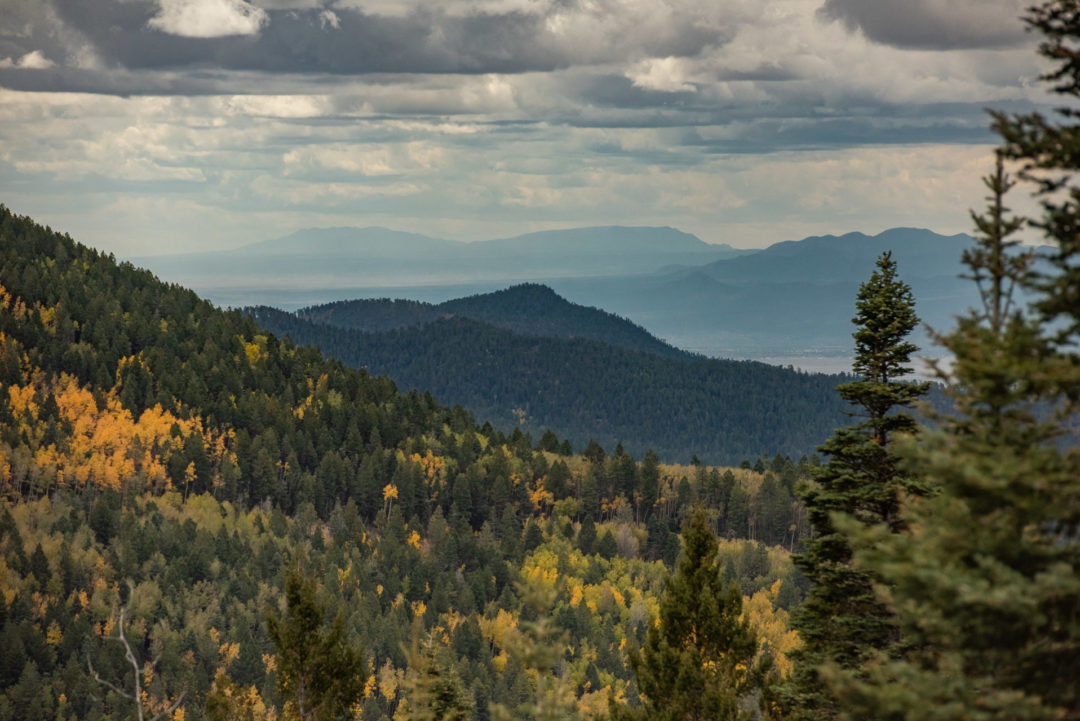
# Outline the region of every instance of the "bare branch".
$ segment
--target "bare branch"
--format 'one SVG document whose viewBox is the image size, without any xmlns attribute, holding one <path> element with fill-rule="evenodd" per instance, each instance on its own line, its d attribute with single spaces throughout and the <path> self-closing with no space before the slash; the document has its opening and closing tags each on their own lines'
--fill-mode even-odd
<svg viewBox="0 0 1080 721">
<path fill-rule="evenodd" d="M 181 693 L 172 706 L 154 716 L 150 721 L 157 721 L 162 718 L 170 717 L 183 701 L 186 694 L 186 691 Z"/>
<path fill-rule="evenodd" d="M 144 721 L 144 714 L 142 706 L 141 669 L 132 649 L 124 633 L 124 616 L 126 609 L 121 607 L 120 611 L 118 624 L 119 634 L 119 639 L 124 645 L 126 658 L 133 667 L 134 683 L 134 697 L 136 701 L 137 717 L 139 721 Z"/>
<path fill-rule="evenodd" d="M 103 678 L 100 675 L 93 667 L 88 655 L 87 660 L 88 668 L 96 681 L 104 686 L 126 698 L 130 699 L 134 698 L 129 693 L 119 688 Z"/>
</svg>

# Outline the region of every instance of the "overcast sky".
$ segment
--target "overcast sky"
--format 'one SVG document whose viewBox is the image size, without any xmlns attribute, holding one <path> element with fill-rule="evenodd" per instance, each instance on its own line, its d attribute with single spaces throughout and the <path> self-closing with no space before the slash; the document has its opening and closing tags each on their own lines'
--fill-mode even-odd
<svg viewBox="0 0 1080 721">
<path fill-rule="evenodd" d="M 505 237 L 539 229 L 608 224 L 675 226 L 710 241 L 751 248 L 810 235 L 913 225 L 950 233 L 970 230 L 967 208 L 982 204 L 979 177 L 988 170 L 993 141 L 985 109 L 1027 110 L 1042 102 L 1034 38 L 1018 19 L 1028 0 L 255 0 L 0 0 L 0 202 L 97 247 L 125 256 L 231 247 L 314 226 L 377 225 L 464 240 Z"/>
</svg>

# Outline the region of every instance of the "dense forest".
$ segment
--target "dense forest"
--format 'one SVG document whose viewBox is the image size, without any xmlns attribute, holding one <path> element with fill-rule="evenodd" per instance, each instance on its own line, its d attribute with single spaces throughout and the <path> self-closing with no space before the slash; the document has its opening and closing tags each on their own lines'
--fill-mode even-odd
<svg viewBox="0 0 1080 721">
<path fill-rule="evenodd" d="M 327 617 L 339 613 L 370 674 L 363 700 L 364 718 L 394 717 L 410 677 L 407 643 L 422 637 L 438 647 L 437 657 L 462 685 L 473 718 L 487 718 L 489 704 L 517 707 L 528 693 L 528 672 L 502 644 L 502 635 L 536 614 L 518 592 L 530 578 L 547 579 L 551 616 L 568 639 L 561 667 L 573 682 L 574 705 L 587 717 L 602 713 L 610 693 L 633 700 L 636 694 L 624 651 L 655 618 L 664 577 L 679 553 L 679 529 L 694 504 L 705 508 L 711 528 L 725 538 L 720 547 L 725 578 L 739 583 L 780 675 L 787 667 L 780 651 L 794 646 L 785 616 L 805 589 L 789 558 L 808 530 L 794 489 L 813 467 L 776 454 L 735 469 L 664 465 L 651 450 L 638 461 L 618 446 L 610 454 L 594 442 L 580 455 L 549 431 L 535 441 L 518 429 L 506 436 L 459 409 L 440 406 L 427 394 L 397 392 L 394 384 L 275 338 L 242 314 L 219 310 L 188 292 L 3 209 L 0 213 L 0 457 L 4 500 L 0 525 L 3 657 L 0 719 L 137 717 L 129 671 L 136 664 L 147 716 L 166 710 L 201 719 L 233 691 L 267 712 L 280 708 L 273 647 L 264 621 L 268 611 L 285 607 L 285 579 L 291 568 L 317 580 Z"/>
<path fill-rule="evenodd" d="M 593 440 L 608 448 L 620 443 L 638 457 L 651 447 L 664 458 L 686 462 L 695 456 L 712 463 L 734 464 L 765 452 L 799 456 L 810 453 L 836 427 L 846 423 L 846 403 L 833 392 L 841 377 L 802 373 L 757 362 L 710 359 L 698 356 L 674 358 L 613 346 L 588 338 L 559 338 L 514 332 L 464 316 L 445 317 L 424 325 L 372 333 L 310 322 L 283 311 L 262 307 L 246 309 L 261 325 L 296 342 L 314 345 L 347 364 L 391 377 L 400 387 L 423 389 L 448 402 L 458 404 L 504 428 L 521 427 L 536 434 L 549 427 L 579 448 Z"/>
<path fill-rule="evenodd" d="M 890 251 L 883 252 L 854 298 L 854 374 L 835 389 L 853 413 L 819 448 L 823 461 L 771 453 L 732 467 L 664 464 L 651 449 L 637 458 L 620 445 L 587 444 L 580 454 L 550 430 L 535 440 L 518 426 L 508 435 L 466 413 L 268 333 L 247 315 L 221 309 L 0 207 L 0 719 L 269 720 L 716 721 L 1067 721 L 1080 718 L 1080 346 L 1080 194 L 1076 111 L 992 115 L 1002 142 L 985 180 L 988 202 L 962 259 L 980 300 L 938 338 L 954 362 L 937 372 L 950 402 L 924 424 L 915 413 L 930 387 L 909 381 L 916 298 Z M 1073 104 L 1080 96 L 1080 10 L 1074 2 L 1050 0 L 1027 10 L 1026 23 L 1040 33 L 1054 91 Z M 1030 183 L 1042 209 L 1033 222 L 1012 214 L 1005 201 L 1020 181 Z M 1019 239 L 1022 228 L 1040 231 L 1047 246 L 1036 251 Z"/>
</svg>

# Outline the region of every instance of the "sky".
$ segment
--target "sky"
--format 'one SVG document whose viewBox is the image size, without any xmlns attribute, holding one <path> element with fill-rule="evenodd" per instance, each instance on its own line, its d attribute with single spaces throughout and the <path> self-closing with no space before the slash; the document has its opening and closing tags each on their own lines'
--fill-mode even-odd
<svg viewBox="0 0 1080 721">
<path fill-rule="evenodd" d="M 235 247 L 311 227 L 375 225 L 459 240 L 492 239 L 545 229 L 609 224 L 673 226 L 711 242 L 752 248 L 811 235 L 915 226 L 950 233 L 970 231 L 969 208 L 983 205 L 980 177 L 990 170 L 993 145 L 986 108 L 1023 113 L 1046 104 L 1033 37 L 1020 20 L 1026 0 L 296 0 L 0 0 L 0 202 L 93 246 L 126 257 Z"/>
</svg>

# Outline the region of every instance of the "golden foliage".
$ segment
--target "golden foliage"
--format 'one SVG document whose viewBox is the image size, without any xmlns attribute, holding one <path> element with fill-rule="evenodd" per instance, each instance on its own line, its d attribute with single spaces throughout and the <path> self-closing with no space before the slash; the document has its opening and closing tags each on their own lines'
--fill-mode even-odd
<svg viewBox="0 0 1080 721">
<path fill-rule="evenodd" d="M 67 486 L 79 491 L 88 489 L 163 493 L 171 488 L 166 468 L 169 458 L 182 450 L 186 439 L 194 435 L 200 436 L 215 474 L 225 460 L 235 462 L 235 456 L 228 450 L 233 432 L 217 432 L 207 428 L 199 417 L 181 418 L 157 405 L 144 411 L 137 419 L 121 404 L 115 389 L 106 394 L 102 406 L 88 387 L 80 385 L 75 377 L 65 374 L 49 379 L 39 370 L 28 369 L 25 385 L 9 385 L 6 390 L 14 426 L 29 443 L 30 468 L 21 471 L 39 486 L 30 491 L 45 492 L 51 487 Z M 50 419 L 41 417 L 41 400 L 51 396 L 55 401 L 59 416 L 53 421 L 70 429 L 70 433 L 47 445 L 44 441 L 46 426 Z M 0 476 L 5 485 L 11 480 L 11 449 L 0 448 Z M 189 463 L 185 471 L 185 484 L 196 480 L 194 463 Z M 16 496 L 21 489 L 7 487 L 2 490 Z M 139 360 L 130 358 L 122 362 L 133 363 Z"/>
<path fill-rule="evenodd" d="M 781 678 L 787 678 L 791 673 L 793 664 L 787 655 L 802 644 L 797 632 L 789 627 L 789 615 L 786 610 L 776 607 L 775 602 L 783 581 L 777 579 L 769 590 L 762 589 L 749 598 L 744 597 L 743 614 L 749 621 L 757 634 L 759 645 L 759 655 L 767 649 L 772 656 L 775 669 Z"/>
</svg>

